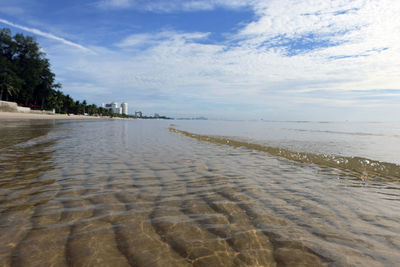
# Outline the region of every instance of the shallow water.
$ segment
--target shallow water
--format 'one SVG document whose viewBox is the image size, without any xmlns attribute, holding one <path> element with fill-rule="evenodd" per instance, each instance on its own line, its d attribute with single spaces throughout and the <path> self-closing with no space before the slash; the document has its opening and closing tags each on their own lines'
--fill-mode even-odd
<svg viewBox="0 0 400 267">
<path fill-rule="evenodd" d="M 391 163 L 400 164 L 400 122 L 322 122 L 300 121 L 175 121 L 174 123 L 178 129 L 184 130 L 199 134 L 225 136 L 265 146 L 284 148 L 292 151 L 319 154 L 333 155 L 347 157 L 360 157 L 378 161 Z"/>
<path fill-rule="evenodd" d="M 34 126 L 30 121 L 16 123 L 0 121 L 0 133 L 8 132 L 1 136 L 0 157 L 0 266 L 232 266 L 393 266 L 400 261 L 400 185 L 397 181 L 363 180 L 351 170 L 321 165 L 297 162 L 262 151 L 246 147 L 207 142 L 168 130 L 171 121 L 97 121 L 37 122 Z M 185 126 L 185 122 L 173 122 Z"/>
</svg>

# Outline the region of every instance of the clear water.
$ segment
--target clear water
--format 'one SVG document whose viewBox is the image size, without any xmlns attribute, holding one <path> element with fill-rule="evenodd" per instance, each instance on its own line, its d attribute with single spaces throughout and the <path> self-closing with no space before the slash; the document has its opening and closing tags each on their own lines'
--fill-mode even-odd
<svg viewBox="0 0 400 267">
<path fill-rule="evenodd" d="M 349 157 L 361 157 L 374 160 L 391 163 L 400 164 L 400 122 L 290 122 L 268 121 L 175 121 L 176 128 L 199 134 L 233 137 L 237 139 L 269 146 L 286 148 L 293 151 L 342 156 Z"/>
<path fill-rule="evenodd" d="M 355 143 L 350 144 L 353 148 L 344 145 L 351 142 L 353 134 L 339 134 L 331 132 L 350 132 L 349 128 L 340 128 L 327 124 L 315 124 L 256 122 L 126 121 L 113 120 L 109 121 L 72 121 L 64 122 L 0 121 L 0 266 L 296 266 L 393 266 L 400 262 L 400 185 L 398 181 L 364 180 L 355 175 L 353 170 L 295 161 L 260 150 L 203 140 L 168 130 L 172 122 L 179 129 L 206 135 L 228 136 L 272 147 L 277 146 L 317 153 L 341 153 L 345 156 L 358 156 L 395 163 L 396 124 L 383 126 L 354 126 L 353 132 L 372 133 L 368 137 L 372 146 L 380 148 L 371 155 L 372 148 L 361 148 Z M 380 143 L 393 143 L 385 153 Z M 382 133 L 393 139 L 386 141 L 380 138 Z M 354 138 L 360 143 L 369 143 L 360 138 Z M 341 149 L 329 143 L 343 144 Z"/>
</svg>

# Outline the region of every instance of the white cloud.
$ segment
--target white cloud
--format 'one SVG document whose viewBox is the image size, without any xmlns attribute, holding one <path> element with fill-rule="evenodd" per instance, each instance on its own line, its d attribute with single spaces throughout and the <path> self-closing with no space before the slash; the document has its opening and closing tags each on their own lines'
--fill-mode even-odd
<svg viewBox="0 0 400 267">
<path fill-rule="evenodd" d="M 103 0 L 97 3 L 97 5 L 98 7 L 103 8 L 124 8 L 131 7 L 133 3 L 133 1 L 129 0 Z"/>
<path fill-rule="evenodd" d="M 279 37 L 284 37 L 284 41 L 291 41 L 312 36 L 313 42 L 323 40 L 340 45 L 333 51 L 332 56 L 347 55 L 358 55 L 373 49 L 396 46 L 400 37 L 394 34 L 399 32 L 399 17 L 395 15 L 400 9 L 400 2 L 392 0 L 375 0 L 369 1 L 361 0 L 349 1 L 345 0 L 331 1 L 296 1 L 273 0 L 269 1 L 261 1 L 253 7 L 259 17 L 241 30 L 237 37 L 244 39 L 243 44 L 252 48 L 262 46 L 278 39 L 279 45 Z"/>
<path fill-rule="evenodd" d="M 116 46 L 121 47 L 130 47 L 141 46 L 146 45 L 147 47 L 160 44 L 164 42 L 193 42 L 197 40 L 205 39 L 210 33 L 193 32 L 195 33 L 179 33 L 172 31 L 162 31 L 160 32 L 154 33 L 134 34 L 127 37 L 123 40 L 116 44 Z"/>
<path fill-rule="evenodd" d="M 388 0 L 322 1 L 307 1 L 271 0 L 246 2 L 251 5 L 257 17 L 228 38 L 226 42 L 212 43 L 209 32 L 185 32 L 172 30 L 129 35 L 116 42 L 114 48 L 91 47 L 97 55 L 87 53 L 83 55 L 77 51 L 65 51 L 54 47 L 46 49 L 52 57 L 52 62 L 67 91 L 78 92 L 80 87 L 99 103 L 116 100 L 126 100 L 133 109 L 154 108 L 153 112 L 168 110 L 174 115 L 171 110 L 182 113 L 187 109 L 186 114 L 200 112 L 204 103 L 215 105 L 213 111 L 217 113 L 237 105 L 236 113 L 232 110 L 231 116 L 249 115 L 251 105 L 258 112 L 265 109 L 265 115 L 255 115 L 268 118 L 268 112 L 281 113 L 292 119 L 304 119 L 305 114 L 320 119 L 329 119 L 338 116 L 347 116 L 344 110 L 360 109 L 359 114 L 395 114 L 400 112 L 400 106 L 384 99 L 389 96 L 393 99 L 399 99 L 398 91 L 385 89 L 400 89 L 400 17 L 398 13 L 400 2 Z M 243 5 L 238 1 L 196 1 L 186 2 L 186 8 L 183 1 L 171 1 L 171 8 L 178 10 L 192 9 L 202 10 L 224 5 L 231 8 Z M 137 2 L 115 1 L 114 6 L 137 8 Z M 147 9 L 157 9 L 149 3 L 140 8 Z M 158 9 L 168 10 L 167 3 Z M 291 47 L 296 42 L 300 49 Z"/>
<path fill-rule="evenodd" d="M 191 1 L 183 0 L 158 0 L 154 1 L 140 0 L 102 0 L 97 3 L 98 7 L 102 9 L 121 9 L 130 8 L 145 11 L 165 13 L 173 12 L 178 11 L 188 11 L 211 10 L 220 7 L 235 9 L 240 7 L 249 6 L 252 1 L 234 0 L 189 0 Z"/>
<path fill-rule="evenodd" d="M 87 52 L 91 51 L 90 49 L 83 46 L 79 44 L 72 42 L 60 37 L 53 35 L 54 34 L 44 32 L 38 29 L 27 27 L 13 23 L 9 21 L 4 19 L 0 19 L 0 23 L 6 24 L 6 25 L 26 31 L 34 34 L 40 36 L 57 41 L 69 46 L 74 47 Z"/>
</svg>

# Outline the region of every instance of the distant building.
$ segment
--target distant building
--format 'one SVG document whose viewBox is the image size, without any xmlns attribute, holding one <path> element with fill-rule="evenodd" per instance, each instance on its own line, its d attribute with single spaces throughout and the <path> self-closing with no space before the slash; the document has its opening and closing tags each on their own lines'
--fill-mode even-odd
<svg viewBox="0 0 400 267">
<path fill-rule="evenodd" d="M 122 114 L 122 110 L 118 103 L 117 102 L 113 102 L 112 104 L 111 102 L 111 108 L 114 114 Z"/>
<path fill-rule="evenodd" d="M 111 110 L 116 114 L 121 114 L 128 115 L 128 104 L 124 102 L 120 106 L 118 102 L 113 102 L 110 104 L 106 104 L 102 103 L 102 107 L 106 109 Z"/>
<path fill-rule="evenodd" d="M 140 111 L 135 111 L 135 117 L 141 118 L 142 116 L 142 112 Z"/>
<path fill-rule="evenodd" d="M 128 103 L 125 103 L 125 102 L 121 104 L 122 112 L 122 114 L 127 115 L 128 115 Z"/>
<path fill-rule="evenodd" d="M 160 115 L 158 113 L 154 113 L 154 118 L 160 118 Z"/>
</svg>

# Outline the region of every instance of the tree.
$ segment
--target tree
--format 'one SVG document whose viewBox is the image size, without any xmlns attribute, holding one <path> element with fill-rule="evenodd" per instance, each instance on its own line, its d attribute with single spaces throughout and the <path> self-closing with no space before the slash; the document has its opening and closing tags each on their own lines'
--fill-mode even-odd
<svg viewBox="0 0 400 267">
<path fill-rule="evenodd" d="M 0 29 L 0 56 L 11 62 L 13 59 L 15 51 L 15 47 L 16 45 L 11 35 L 11 33 L 10 29 L 4 28 L 2 29 Z"/>
<path fill-rule="evenodd" d="M 82 104 L 83 110 L 83 114 L 87 113 L 86 112 L 86 108 L 87 104 L 86 100 L 83 100 Z"/>
<path fill-rule="evenodd" d="M 0 29 L 0 95 L 1 99 L 6 98 L 19 103 L 39 105 L 43 108 L 51 108 L 50 103 L 47 103 L 47 100 L 51 100 L 51 96 L 55 88 L 60 88 L 59 84 L 55 84 L 55 75 L 51 70 L 49 60 L 45 58 L 45 54 L 41 50 L 35 38 L 21 34 L 11 35 L 10 29 Z"/>
<path fill-rule="evenodd" d="M 1 29 L 0 32 L 0 100 L 3 100 L 3 95 L 7 101 L 9 97 L 15 96 L 19 91 L 22 81 L 15 72 L 15 66 L 12 61 L 14 56 L 15 44 L 11 36 L 11 31 L 8 29 Z"/>
<path fill-rule="evenodd" d="M 14 97 L 12 96 L 16 96 L 19 92 L 21 87 L 22 81 L 8 66 L 7 62 L 4 62 L 0 57 L 0 100 L 4 99 L 3 98 L 3 94 L 5 95 L 5 99 L 8 100 L 9 96 Z"/>
<path fill-rule="evenodd" d="M 65 95 L 58 89 L 62 88 L 61 84 L 55 82 L 55 75 L 51 70 L 51 66 L 49 61 L 45 56 L 35 38 L 21 34 L 11 35 L 10 29 L 0 29 L 0 100 L 14 101 L 20 104 L 40 106 L 43 109 L 55 109 L 57 113 L 70 113 L 83 114 L 87 112 L 91 114 L 101 114 L 108 115 L 112 114 L 108 110 L 100 109 L 95 105 L 88 106 L 86 99 L 81 103 L 72 99 L 69 95 Z"/>
</svg>

